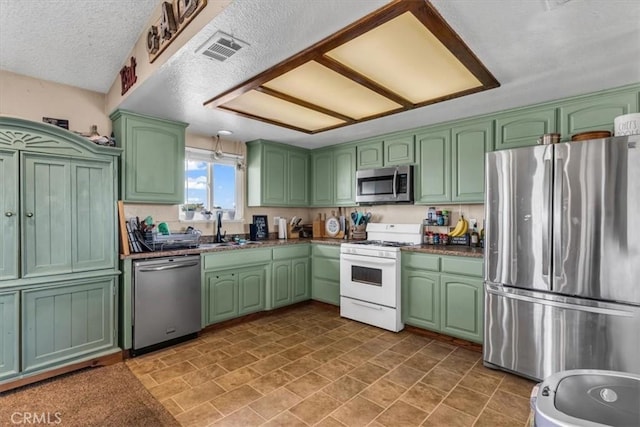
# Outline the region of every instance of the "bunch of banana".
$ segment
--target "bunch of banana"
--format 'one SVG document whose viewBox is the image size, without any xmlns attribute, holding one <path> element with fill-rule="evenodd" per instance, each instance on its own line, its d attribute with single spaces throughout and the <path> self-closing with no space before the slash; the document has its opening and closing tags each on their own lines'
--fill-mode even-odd
<svg viewBox="0 0 640 427">
<path fill-rule="evenodd" d="M 450 237 L 457 237 L 462 236 L 467 233 L 468 229 L 468 221 L 462 216 L 461 216 L 457 223 L 455 227 L 449 234 Z"/>
</svg>

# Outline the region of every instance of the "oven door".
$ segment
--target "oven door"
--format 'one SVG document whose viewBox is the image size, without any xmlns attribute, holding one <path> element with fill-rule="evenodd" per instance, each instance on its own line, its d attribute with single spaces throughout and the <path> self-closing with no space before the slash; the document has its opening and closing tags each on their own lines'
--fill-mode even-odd
<svg viewBox="0 0 640 427">
<path fill-rule="evenodd" d="M 341 296 L 360 300 L 393 308 L 397 307 L 399 279 L 399 264 L 397 259 L 347 254 L 341 254 L 340 263 L 340 292 Z"/>
</svg>

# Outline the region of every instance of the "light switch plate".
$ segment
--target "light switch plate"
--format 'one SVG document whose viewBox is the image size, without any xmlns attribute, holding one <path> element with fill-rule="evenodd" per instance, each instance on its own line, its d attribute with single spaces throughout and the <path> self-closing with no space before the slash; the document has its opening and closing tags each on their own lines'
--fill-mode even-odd
<svg viewBox="0 0 640 427">
<path fill-rule="evenodd" d="M 280 217 L 276 216 L 274 218 L 274 225 L 277 226 L 279 225 Z"/>
<path fill-rule="evenodd" d="M 469 218 L 471 219 L 468 219 L 468 227 L 470 231 L 473 230 L 474 226 L 475 223 L 477 228 L 477 219 L 473 218 Z"/>
</svg>

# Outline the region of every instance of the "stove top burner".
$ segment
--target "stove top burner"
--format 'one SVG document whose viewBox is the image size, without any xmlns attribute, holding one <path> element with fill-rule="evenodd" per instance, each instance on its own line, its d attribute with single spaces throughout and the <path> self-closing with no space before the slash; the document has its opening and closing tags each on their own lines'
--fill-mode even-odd
<svg viewBox="0 0 640 427">
<path fill-rule="evenodd" d="M 371 240 L 367 240 L 363 241 L 353 242 L 350 243 L 361 245 L 370 245 L 386 247 L 395 247 L 412 246 L 413 244 L 414 243 L 406 242 L 395 242 L 391 241 Z"/>
</svg>

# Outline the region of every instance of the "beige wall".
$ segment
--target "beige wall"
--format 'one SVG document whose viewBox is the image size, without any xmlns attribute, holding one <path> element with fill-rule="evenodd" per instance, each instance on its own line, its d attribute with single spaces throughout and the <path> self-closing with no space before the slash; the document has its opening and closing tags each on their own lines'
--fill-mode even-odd
<svg viewBox="0 0 640 427">
<path fill-rule="evenodd" d="M 111 121 L 105 113 L 105 95 L 100 93 L 65 85 L 37 79 L 5 71 L 0 70 L 0 114 L 14 116 L 41 122 L 43 117 L 49 117 L 68 120 L 70 130 L 88 133 L 91 125 L 97 125 L 99 133 L 103 135 L 111 135 Z"/>
</svg>

